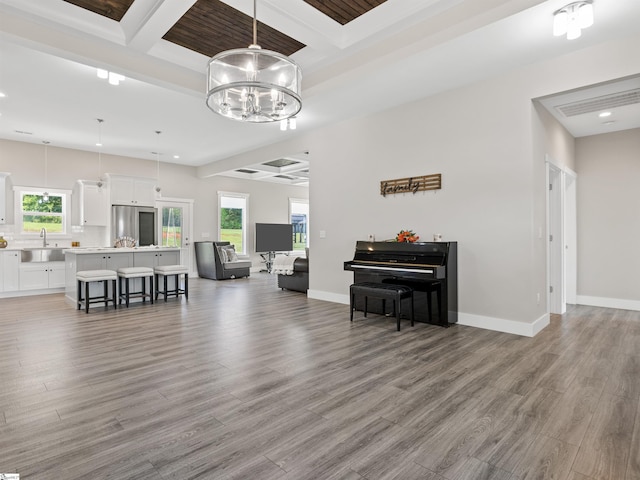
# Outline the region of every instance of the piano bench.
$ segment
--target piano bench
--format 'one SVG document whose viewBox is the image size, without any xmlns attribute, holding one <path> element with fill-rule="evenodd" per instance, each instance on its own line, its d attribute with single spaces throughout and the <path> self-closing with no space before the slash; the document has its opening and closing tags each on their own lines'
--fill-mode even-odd
<svg viewBox="0 0 640 480">
<path fill-rule="evenodd" d="M 382 283 L 363 282 L 350 285 L 350 321 L 353 322 L 353 313 L 355 309 L 355 301 L 356 295 L 364 296 L 364 317 L 367 317 L 367 301 L 369 297 L 382 299 L 383 314 L 385 311 L 385 304 L 386 300 L 392 300 L 397 324 L 397 330 L 400 331 L 400 324 L 401 300 L 406 299 L 410 300 L 410 314 L 411 326 L 414 326 L 413 289 L 407 286 Z"/>
</svg>

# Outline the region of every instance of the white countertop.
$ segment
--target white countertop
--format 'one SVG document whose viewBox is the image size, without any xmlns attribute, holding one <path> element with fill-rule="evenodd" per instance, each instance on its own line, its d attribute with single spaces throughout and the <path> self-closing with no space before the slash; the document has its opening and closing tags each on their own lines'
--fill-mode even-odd
<svg viewBox="0 0 640 480">
<path fill-rule="evenodd" d="M 143 246 L 145 247 L 123 247 L 119 248 L 111 247 L 73 247 L 64 249 L 64 253 L 79 254 L 109 253 L 153 252 L 156 251 L 179 251 L 181 248 L 175 247 Z"/>
</svg>

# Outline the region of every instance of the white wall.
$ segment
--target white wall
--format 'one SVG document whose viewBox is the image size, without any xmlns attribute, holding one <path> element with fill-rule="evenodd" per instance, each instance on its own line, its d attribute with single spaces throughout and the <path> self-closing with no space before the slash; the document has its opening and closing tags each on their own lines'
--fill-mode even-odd
<svg viewBox="0 0 640 480">
<path fill-rule="evenodd" d="M 165 163 L 160 164 L 160 181 L 162 197 L 194 199 L 194 241 L 217 239 L 218 206 L 217 191 L 246 193 L 250 194 L 248 235 L 249 251 L 254 267 L 260 267 L 260 257 L 254 253 L 254 222 L 288 223 L 288 198 L 308 198 L 308 187 L 253 181 L 217 176 L 199 179 L 196 168 Z M 0 171 L 11 172 L 10 181 L 12 185 L 44 187 L 44 145 L 0 140 Z M 47 187 L 71 190 L 77 179 L 98 180 L 98 158 L 96 153 L 48 146 Z M 102 154 L 102 172 L 142 177 L 155 178 L 157 170 L 156 161 Z M 102 237 L 88 227 L 84 231 L 74 232 L 72 240 L 79 240 L 82 246 L 94 246 Z M 16 236 L 12 224 L 0 226 L 0 232 L 6 233 L 5 237 L 11 242 Z"/>
<path fill-rule="evenodd" d="M 534 334 L 549 321 L 546 309 L 546 203 L 545 154 L 556 154 L 570 168 L 573 164 L 571 139 L 564 132 L 556 139 L 546 137 L 550 132 L 532 103 L 534 98 L 640 73 L 640 59 L 637 53 L 640 36 L 599 45 L 518 69 L 498 77 L 380 113 L 324 128 L 268 148 L 270 156 L 297 151 L 302 144 L 310 151 L 311 175 L 310 200 L 311 218 L 310 296 L 347 303 L 352 274 L 343 270 L 343 261 L 352 259 L 355 242 L 374 232 L 377 239 L 392 238 L 401 228 L 411 228 L 428 241 L 434 233 L 441 233 L 445 240 L 459 241 L 459 305 L 461 323 L 529 335 Z M 382 198 L 379 194 L 379 181 L 432 173 L 443 173 L 442 191 Z M 242 155 L 232 160 L 241 165 Z M 246 155 L 249 160 L 258 150 Z"/>
<path fill-rule="evenodd" d="M 638 247 L 640 236 L 640 194 L 638 194 L 640 182 L 640 128 L 619 132 L 580 138 L 576 140 L 578 183 L 578 302 L 583 304 L 640 310 L 640 255 Z"/>
</svg>

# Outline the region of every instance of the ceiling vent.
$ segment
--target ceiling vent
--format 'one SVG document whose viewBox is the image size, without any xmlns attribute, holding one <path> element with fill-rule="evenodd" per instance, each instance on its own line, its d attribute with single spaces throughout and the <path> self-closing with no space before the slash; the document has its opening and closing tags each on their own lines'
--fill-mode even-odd
<svg viewBox="0 0 640 480">
<path fill-rule="evenodd" d="M 566 117 L 570 117 L 579 115 L 589 113 L 640 103 L 640 89 L 634 89 L 618 93 L 597 97 L 592 99 L 575 102 L 554 107 Z"/>
<path fill-rule="evenodd" d="M 262 165 L 280 168 L 301 163 L 298 161 L 293 160 L 289 159 L 283 158 L 263 163 Z"/>
<path fill-rule="evenodd" d="M 293 180 L 297 178 L 295 177 L 294 177 L 286 175 L 276 175 L 273 177 L 278 178 L 280 178 L 289 180 Z"/>
<path fill-rule="evenodd" d="M 258 172 L 256 170 L 244 169 L 237 169 L 234 171 L 241 173 L 250 174 L 254 174 Z"/>
</svg>

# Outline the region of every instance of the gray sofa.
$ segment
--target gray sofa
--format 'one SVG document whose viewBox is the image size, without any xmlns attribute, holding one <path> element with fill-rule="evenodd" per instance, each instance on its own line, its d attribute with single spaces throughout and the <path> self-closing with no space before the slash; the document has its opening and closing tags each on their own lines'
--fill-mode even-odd
<svg viewBox="0 0 640 480">
<path fill-rule="evenodd" d="M 295 259 L 293 267 L 294 273 L 291 275 L 279 274 L 277 275 L 278 287 L 282 289 L 286 289 L 306 293 L 308 289 L 309 283 L 308 262 L 308 258 L 299 257 Z"/>
<path fill-rule="evenodd" d="M 250 272 L 251 262 L 242 260 L 230 260 L 226 254 L 221 251 L 224 247 L 232 247 L 229 242 L 195 242 L 195 252 L 198 275 L 203 278 L 218 280 L 230 279 L 250 276 Z"/>
</svg>

